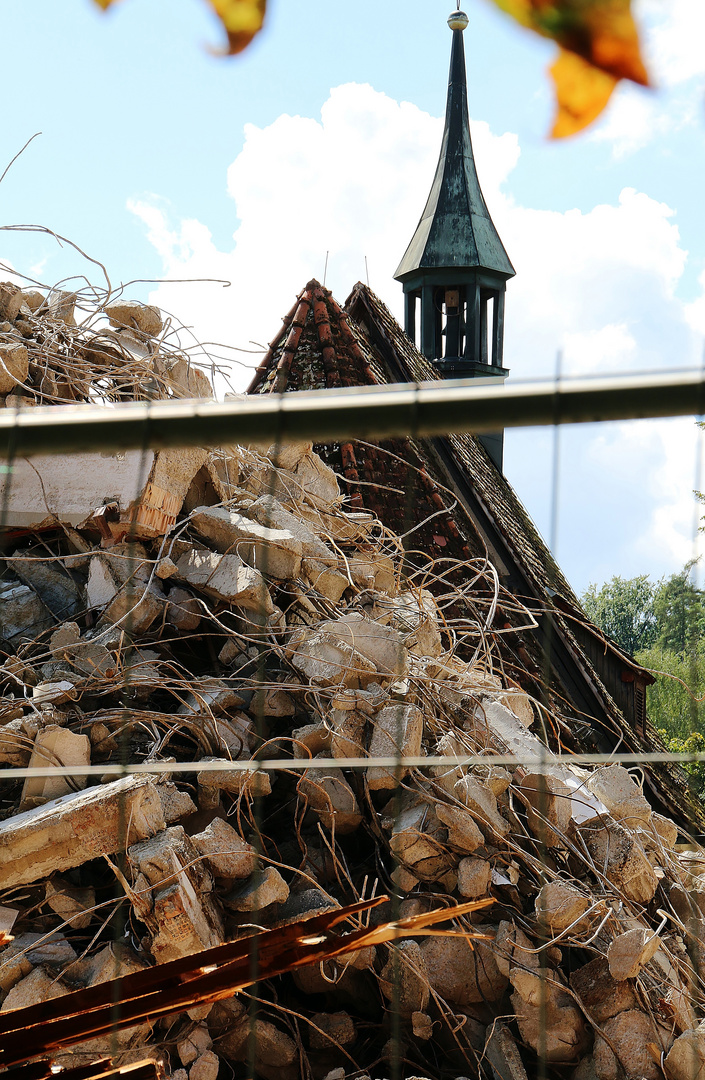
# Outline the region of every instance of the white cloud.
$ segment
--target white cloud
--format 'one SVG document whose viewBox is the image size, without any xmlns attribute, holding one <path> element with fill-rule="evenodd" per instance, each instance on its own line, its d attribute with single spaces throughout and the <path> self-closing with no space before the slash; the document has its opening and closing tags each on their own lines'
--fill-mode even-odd
<svg viewBox="0 0 705 1080">
<path fill-rule="evenodd" d="M 342 302 L 355 281 L 364 277 L 367 255 L 372 286 L 399 316 L 403 293 L 392 277 L 422 211 L 436 163 L 442 123 L 408 103 L 399 103 L 367 86 L 349 84 L 332 90 L 319 119 L 283 115 L 264 130 L 248 125 L 243 149 L 228 171 L 228 187 L 238 219 L 231 250 L 219 251 L 206 224 L 191 220 L 171 223 L 168 207 L 155 197 L 130 204 L 144 222 L 169 278 L 226 278 L 233 286 L 165 284 L 153 291 L 150 300 L 179 315 L 201 338 L 243 347 L 272 339 L 299 290 L 313 275 L 322 278 L 329 250 L 328 284 Z M 516 379 L 554 374 L 557 349 L 563 350 L 566 375 L 681 365 L 700 361 L 698 327 L 705 323 L 705 300 L 686 309 L 675 293 L 687 259 L 670 207 L 628 187 L 616 203 L 562 213 L 519 206 L 502 188 L 520 154 L 515 134 L 495 135 L 481 122 L 472 129 L 485 197 L 518 274 L 508 285 L 506 360 Z M 579 587 L 603 574 L 680 567 L 687 552 L 692 515 L 691 478 L 668 485 L 667 476 L 680 460 L 682 479 L 690 467 L 693 447 L 686 436 L 632 435 L 611 427 L 605 435 L 586 428 L 565 434 L 560 555 Z M 507 449 L 508 473 L 541 523 L 550 464 L 543 435 L 510 435 Z M 239 389 L 248 381 L 243 372 L 235 377 Z"/>
<path fill-rule="evenodd" d="M 637 7 L 637 13 L 642 16 L 646 27 L 645 40 L 645 53 L 659 84 L 670 86 L 679 85 L 691 79 L 705 75 L 705 51 L 702 44 L 705 39 L 705 6 L 701 0 L 641 0 Z"/>
</svg>

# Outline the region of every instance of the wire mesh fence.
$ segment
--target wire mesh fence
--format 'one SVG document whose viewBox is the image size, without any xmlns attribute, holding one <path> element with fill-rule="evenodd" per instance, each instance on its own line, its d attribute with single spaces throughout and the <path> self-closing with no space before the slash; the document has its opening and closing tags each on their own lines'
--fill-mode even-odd
<svg viewBox="0 0 705 1080">
<path fill-rule="evenodd" d="M 588 621 L 504 480 L 486 486 L 490 461 L 474 440 L 452 442 L 452 434 L 507 425 L 701 413 L 702 373 L 498 391 L 465 384 L 274 395 L 223 403 L 176 404 L 199 380 L 178 348 L 170 355 L 142 309 L 131 308 L 114 330 L 71 327 L 65 308 L 42 301 L 23 315 L 22 339 L 0 347 L 11 399 L 0 420 L 3 453 L 2 718 L 0 737 L 0 930 L 14 937 L 0 952 L 0 1067 L 17 1076 L 96 1075 L 127 1067 L 142 1076 L 287 1078 L 567 1076 L 682 1078 L 699 1075 L 705 1056 L 701 956 L 705 854 L 697 842 L 705 818 L 678 765 L 704 756 L 668 753 L 644 713 L 648 673 Z M 311 446 L 332 440 L 346 468 L 338 473 Z M 62 387 L 79 383 L 84 404 L 70 407 Z"/>
</svg>

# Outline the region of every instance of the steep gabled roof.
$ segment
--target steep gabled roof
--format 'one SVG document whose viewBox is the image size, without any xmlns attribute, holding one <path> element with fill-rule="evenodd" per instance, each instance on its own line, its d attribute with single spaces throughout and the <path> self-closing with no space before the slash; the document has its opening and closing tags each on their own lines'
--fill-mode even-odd
<svg viewBox="0 0 705 1080">
<path fill-rule="evenodd" d="M 511 631 L 517 624 L 509 604 L 505 614 L 500 597 L 497 643 L 507 675 L 534 695 L 545 694 L 546 655 L 551 669 L 549 697 L 573 723 L 558 735 L 563 746 L 581 749 L 663 750 L 662 742 L 650 724 L 637 732 L 633 724 L 636 689 L 643 691 L 651 677 L 629 657 L 617 650 L 588 619 L 517 495 L 474 435 L 450 435 L 443 437 L 326 444 L 315 448 L 346 484 L 351 501 L 370 510 L 402 536 L 412 566 L 436 568 L 488 557 L 498 570 L 506 598 L 515 597 L 531 610 L 538 624 L 536 631 Z M 438 380 L 436 371 L 404 333 L 383 303 L 364 284 L 356 284 L 343 310 L 328 290 L 314 280 L 302 291 L 252 380 L 249 393 L 285 392 L 330 387 Z M 666 766 L 646 778 L 659 802 L 702 830 L 705 817 L 690 796 L 684 774 L 676 767 Z"/>
</svg>

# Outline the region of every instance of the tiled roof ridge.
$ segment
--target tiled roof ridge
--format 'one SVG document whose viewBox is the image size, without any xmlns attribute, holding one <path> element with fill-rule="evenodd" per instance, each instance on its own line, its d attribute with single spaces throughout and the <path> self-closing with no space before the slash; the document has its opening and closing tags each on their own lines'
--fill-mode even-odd
<svg viewBox="0 0 705 1080">
<path fill-rule="evenodd" d="M 293 358 L 299 346 L 304 328 L 312 312 L 321 353 L 326 385 L 331 388 L 346 385 L 347 381 L 341 374 L 341 360 L 335 338 L 334 325 L 344 346 L 361 366 L 364 376 L 371 385 L 379 382 L 373 371 L 357 337 L 350 327 L 349 316 L 330 291 L 315 278 L 309 281 L 284 319 L 282 327 L 270 344 L 265 356 L 256 369 L 246 393 L 257 393 L 274 362 L 276 353 L 284 342 L 276 367 L 277 376 L 273 388 L 274 392 L 283 392 L 287 389 Z"/>
</svg>

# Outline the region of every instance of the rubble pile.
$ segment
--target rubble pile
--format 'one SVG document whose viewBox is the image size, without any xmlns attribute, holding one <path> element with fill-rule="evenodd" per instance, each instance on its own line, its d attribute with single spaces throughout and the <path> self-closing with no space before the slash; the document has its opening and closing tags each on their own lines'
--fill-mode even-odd
<svg viewBox="0 0 705 1080">
<path fill-rule="evenodd" d="M 560 717 L 528 696 L 501 670 L 488 591 L 508 610 L 521 611 L 486 561 L 466 565 L 463 589 L 407 566 L 401 541 L 370 515 L 344 505 L 335 476 L 306 443 L 260 452 L 244 447 L 149 454 L 119 490 L 95 490 L 124 463 L 106 457 L 51 488 L 53 459 L 34 459 L 44 509 L 7 477 L 0 607 L 0 768 L 64 765 L 77 772 L 4 780 L 0 795 L 0 928 L 15 935 L 0 951 L 0 1009 L 16 1009 L 236 939 L 259 927 L 277 927 L 384 892 L 391 899 L 371 917 L 388 920 L 490 896 L 495 904 L 457 921 L 454 934 L 421 935 L 303 968 L 217 1004 L 87 1043 L 56 1060 L 81 1066 L 106 1054 L 121 1063 L 153 1056 L 178 1080 L 254 1075 L 269 1080 L 388 1076 L 399 1061 L 402 1076 L 525 1078 L 543 1056 L 554 1074 L 584 1080 L 686 1080 L 705 1071 L 701 943 L 705 936 L 705 851 L 678 847 L 679 825 L 651 809 L 635 772 L 616 764 L 587 770 L 560 751 Z M 50 319 L 23 294 L 9 332 Z M 125 304 L 140 334 L 155 333 L 159 312 Z M 111 765 L 154 765 L 154 771 L 116 777 Z M 448 614 L 461 600 L 466 613 L 460 625 Z"/>
</svg>

